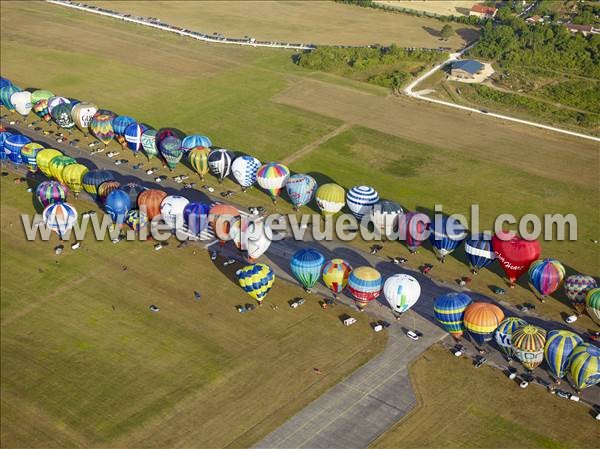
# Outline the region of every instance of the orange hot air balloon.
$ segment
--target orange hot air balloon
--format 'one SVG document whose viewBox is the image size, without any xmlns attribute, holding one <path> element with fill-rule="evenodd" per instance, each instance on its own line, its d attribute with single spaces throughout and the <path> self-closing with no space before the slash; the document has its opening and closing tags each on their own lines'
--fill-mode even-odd
<svg viewBox="0 0 600 449">
<path fill-rule="evenodd" d="M 233 206 L 225 204 L 218 204 L 209 209 L 209 223 L 215 232 L 216 236 L 221 242 L 222 245 L 228 240 L 229 232 L 232 223 L 225 218 L 240 217 L 240 212 Z"/>
<path fill-rule="evenodd" d="M 463 321 L 466 328 L 473 339 L 478 345 L 482 345 L 489 341 L 493 338 L 496 329 L 504 319 L 504 313 L 499 307 L 494 304 L 483 302 L 473 302 L 465 309 Z"/>
<path fill-rule="evenodd" d="M 137 199 L 138 206 L 141 212 L 145 214 L 150 222 L 155 216 L 160 215 L 161 208 L 161 204 L 163 200 L 167 195 L 167 193 L 161 190 L 157 189 L 148 189 L 140 193 Z"/>
<path fill-rule="evenodd" d="M 97 190 L 98 192 L 98 198 L 102 204 L 104 204 L 109 194 L 120 187 L 120 182 L 111 180 L 112 181 L 106 181 L 99 185 Z"/>
</svg>

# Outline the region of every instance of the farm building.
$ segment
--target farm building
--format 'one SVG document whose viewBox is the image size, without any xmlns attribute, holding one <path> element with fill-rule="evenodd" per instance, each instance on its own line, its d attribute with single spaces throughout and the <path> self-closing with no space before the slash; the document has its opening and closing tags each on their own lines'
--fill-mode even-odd
<svg viewBox="0 0 600 449">
<path fill-rule="evenodd" d="M 462 61 L 457 61 L 452 64 L 450 74 L 452 77 L 460 79 L 475 79 L 476 75 L 482 72 L 484 68 L 484 64 L 478 61 L 474 60 L 460 60 Z"/>
<path fill-rule="evenodd" d="M 595 28 L 591 25 L 582 25 L 578 24 L 568 23 L 564 25 L 567 27 L 566 28 L 573 34 L 582 33 L 584 37 L 590 34 L 598 34 L 600 33 L 600 29 Z"/>
<path fill-rule="evenodd" d="M 495 16 L 497 12 L 497 8 L 489 6 L 481 5 L 477 4 L 472 6 L 469 13 L 469 16 L 474 16 L 485 19 L 490 19 Z"/>
</svg>

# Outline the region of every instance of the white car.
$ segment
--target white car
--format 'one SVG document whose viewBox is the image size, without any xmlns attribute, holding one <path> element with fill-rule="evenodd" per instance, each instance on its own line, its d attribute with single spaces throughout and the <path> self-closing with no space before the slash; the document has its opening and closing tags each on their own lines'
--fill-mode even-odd
<svg viewBox="0 0 600 449">
<path fill-rule="evenodd" d="M 566 323 L 570 324 L 574 323 L 578 319 L 576 315 L 569 315 L 565 320 Z"/>
<path fill-rule="evenodd" d="M 112 158 L 120 154 L 120 152 L 111 151 L 107 153 L 107 157 Z"/>
<path fill-rule="evenodd" d="M 163 244 L 159 243 L 155 245 L 154 246 L 154 250 L 157 251 L 161 250 L 162 249 L 162 245 Z"/>
<path fill-rule="evenodd" d="M 81 244 L 82 243 L 79 242 L 72 244 L 71 247 L 73 250 L 76 250 L 80 248 Z"/>
<path fill-rule="evenodd" d="M 419 335 L 413 331 L 411 330 L 410 330 L 406 332 L 406 336 L 412 340 L 416 341 L 419 340 Z"/>
<path fill-rule="evenodd" d="M 115 161 L 115 165 L 121 165 L 123 164 L 123 160 L 120 159 Z"/>
<path fill-rule="evenodd" d="M 520 388 L 524 389 L 528 387 L 529 383 L 526 381 L 524 380 L 519 384 Z"/>
<path fill-rule="evenodd" d="M 58 143 L 62 143 L 63 142 L 63 138 L 60 138 L 60 137 L 56 139 L 57 144 Z"/>
<path fill-rule="evenodd" d="M 105 147 L 100 147 L 95 150 L 95 151 L 99 153 L 101 153 L 105 151 Z"/>
</svg>

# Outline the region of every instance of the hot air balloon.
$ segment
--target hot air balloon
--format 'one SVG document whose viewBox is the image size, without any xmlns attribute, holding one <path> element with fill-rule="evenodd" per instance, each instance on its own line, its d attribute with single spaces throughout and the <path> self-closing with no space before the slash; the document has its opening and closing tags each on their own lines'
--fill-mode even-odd
<svg viewBox="0 0 600 449">
<path fill-rule="evenodd" d="M 253 262 L 266 252 L 271 243 L 272 232 L 267 224 L 263 220 L 258 221 L 251 218 L 242 217 L 238 217 L 230 228 L 229 235 L 239 250 L 244 251 L 249 262 Z"/>
<path fill-rule="evenodd" d="M 309 248 L 307 249 L 301 249 L 295 252 L 292 257 L 290 263 L 291 272 L 296 279 L 301 283 L 305 290 L 309 293 L 314 286 L 319 280 L 323 266 L 325 262 L 325 258 L 322 254 L 315 250 Z"/>
<path fill-rule="evenodd" d="M 77 212 L 75 208 L 68 203 L 56 202 L 47 206 L 42 213 L 43 218 L 43 222 L 45 226 L 58 234 L 61 240 L 68 236 L 67 233 L 73 227 L 77 220 Z"/>
<path fill-rule="evenodd" d="M 20 165 L 23 161 L 21 155 L 21 148 L 25 145 L 31 142 L 31 139 L 21 134 L 12 134 L 5 139 L 4 146 L 4 151 L 10 161 L 16 165 Z"/>
<path fill-rule="evenodd" d="M 72 191 L 76 199 L 83 188 L 83 184 L 82 184 L 84 175 L 88 172 L 88 168 L 81 164 L 76 163 L 66 166 L 63 170 L 61 175 L 65 185 Z"/>
<path fill-rule="evenodd" d="M 600 288 L 595 288 L 588 290 L 586 297 L 586 309 L 588 313 L 595 323 L 600 326 Z"/>
<path fill-rule="evenodd" d="M 184 209 L 184 221 L 187 226 L 188 231 L 194 235 L 199 236 L 208 226 L 208 217 L 210 210 L 210 206 L 206 204 L 194 202 L 191 202 L 186 205 Z"/>
<path fill-rule="evenodd" d="M 231 168 L 232 162 L 235 157 L 234 153 L 228 150 L 224 149 L 214 149 L 209 153 L 208 160 L 209 169 L 212 174 L 217 177 L 220 183 L 224 180 L 223 179 L 229 175 Z"/>
<path fill-rule="evenodd" d="M 43 99 L 41 99 L 32 106 L 32 109 L 36 115 L 46 122 L 49 122 L 51 118 L 47 105 L 47 100 Z"/>
<path fill-rule="evenodd" d="M 565 282 L 565 293 L 567 297 L 572 303 L 574 307 L 579 314 L 582 314 L 585 308 L 585 300 L 588 291 L 597 287 L 596 281 L 593 277 L 580 274 L 568 276 Z"/>
<path fill-rule="evenodd" d="M 160 214 L 160 207 L 163 200 L 167 195 L 164 191 L 156 189 L 149 189 L 145 190 L 138 195 L 138 206 L 141 212 L 145 214 L 148 218 L 148 221 L 152 221 L 154 217 Z"/>
<path fill-rule="evenodd" d="M 0 160 L 4 160 L 8 158 L 5 152 L 4 146 L 6 139 L 14 134 L 4 130 L 2 127 L 2 131 L 0 133 Z"/>
<path fill-rule="evenodd" d="M 160 149 L 160 145 L 161 141 L 167 137 L 175 137 L 179 139 L 181 141 L 183 140 L 185 136 L 179 131 L 175 129 L 169 128 L 162 128 L 158 130 L 158 131 L 155 138 L 156 142 L 156 146 Z"/>
<path fill-rule="evenodd" d="M 477 275 L 480 269 L 490 265 L 495 259 L 495 255 L 491 241 L 491 235 L 486 233 L 480 233 L 472 236 L 465 242 L 465 252 L 473 274 Z"/>
<path fill-rule="evenodd" d="M 324 284 L 332 291 L 336 298 L 337 294 L 341 293 L 348 283 L 348 278 L 353 269 L 347 261 L 337 258 L 327 262 L 323 268 L 322 276 Z"/>
<path fill-rule="evenodd" d="M 209 222 L 217 237 L 223 245 L 231 237 L 229 236 L 230 229 L 236 218 L 240 216 L 239 210 L 230 205 L 224 204 L 216 204 L 209 210 Z"/>
<path fill-rule="evenodd" d="M 58 106 L 62 104 L 70 104 L 70 100 L 64 97 L 58 96 L 53 96 L 47 99 L 48 106 L 48 110 L 51 116 L 53 117 L 53 110 Z M 70 111 L 70 106 L 69 108 L 69 113 Z"/>
<path fill-rule="evenodd" d="M 14 110 L 15 108 L 11 100 L 12 95 L 21 91 L 22 90 L 12 84 L 7 86 L 0 88 L 0 100 L 3 106 L 4 106 L 9 110 Z"/>
<path fill-rule="evenodd" d="M 70 104 L 62 103 L 54 107 L 51 112 L 51 116 L 58 126 L 65 129 L 69 129 L 74 128 L 75 124 L 71 115 L 71 108 Z"/>
<path fill-rule="evenodd" d="M 46 90 L 35 90 L 32 94 L 31 100 L 33 105 L 37 103 L 42 100 L 46 100 L 46 106 L 47 108 L 47 103 L 49 99 L 53 97 L 55 95 L 51 92 Z"/>
<path fill-rule="evenodd" d="M 149 160 L 153 157 L 159 157 L 159 152 L 156 146 L 156 137 L 157 131 L 154 129 L 148 129 L 142 134 L 141 139 L 141 144 Z"/>
<path fill-rule="evenodd" d="M 463 319 L 465 328 L 468 330 L 470 335 L 478 345 L 482 345 L 492 340 L 494 333 L 504 318 L 504 314 L 500 308 L 494 304 L 482 302 L 472 302 L 465 310 Z"/>
<path fill-rule="evenodd" d="M 438 258 L 443 264 L 445 261 L 445 257 L 454 251 L 466 237 L 466 229 L 460 222 L 460 221 L 452 217 L 441 217 L 441 219 L 437 218 L 430 224 L 430 228 L 431 232 L 429 236 L 432 247 Z"/>
<path fill-rule="evenodd" d="M 24 145 L 20 150 L 22 162 L 25 163 L 29 171 L 33 173 L 37 172 L 37 164 L 36 160 L 37 154 L 45 148 L 37 143 L 31 142 Z"/>
<path fill-rule="evenodd" d="M 543 260 L 538 260 L 531 265 L 528 272 L 529 276 L 529 284 L 533 291 L 540 297 L 543 302 L 543 297 L 550 295 L 561 287 L 563 283 L 565 275 L 565 269 L 561 263 L 554 259 L 545 259 Z"/>
<path fill-rule="evenodd" d="M 436 299 L 434 305 L 434 316 L 446 331 L 450 333 L 456 340 L 462 336 L 465 329 L 464 324 L 464 313 L 466 308 L 472 301 L 468 294 L 452 292 L 441 295 Z"/>
<path fill-rule="evenodd" d="M 126 129 L 124 135 L 125 140 L 128 147 L 133 153 L 137 156 L 139 152 L 142 147 L 142 141 L 141 143 L 143 133 L 149 128 L 143 124 L 131 123 Z"/>
<path fill-rule="evenodd" d="M 338 213 L 343 207 L 345 203 L 345 190 L 339 185 L 333 183 L 329 183 L 320 186 L 317 190 L 315 196 L 317 204 L 323 216 L 329 216 Z"/>
<path fill-rule="evenodd" d="M 257 173 L 261 165 L 260 161 L 254 157 L 245 155 L 236 158 L 232 163 L 231 169 L 234 177 L 241 186 L 243 191 L 244 191 L 253 185 L 257 179 Z"/>
<path fill-rule="evenodd" d="M 71 116 L 76 126 L 81 130 L 84 135 L 87 135 L 90 125 L 94 116 L 98 110 L 97 106 L 91 103 L 87 102 L 80 102 L 74 106 L 71 110 Z"/>
<path fill-rule="evenodd" d="M 46 149 L 40 150 L 37 154 L 36 159 L 36 163 L 39 170 L 47 177 L 51 177 L 50 167 L 50 163 L 53 158 L 64 154 L 60 151 L 55 149 L 48 148 L 50 149 Z"/>
<path fill-rule="evenodd" d="M 106 198 L 104 208 L 107 214 L 109 214 L 113 222 L 117 225 L 121 225 L 124 223 L 127 213 L 130 209 L 131 203 L 128 195 L 124 191 L 117 189 L 108 194 Z"/>
<path fill-rule="evenodd" d="M 35 196 L 44 207 L 57 203 L 66 201 L 67 195 L 65 189 L 59 182 L 55 181 L 44 181 L 38 185 L 35 192 Z"/>
<path fill-rule="evenodd" d="M 299 210 L 300 207 L 309 203 L 312 199 L 317 188 L 317 184 L 314 178 L 306 174 L 294 174 L 287 179 L 286 186 L 286 190 L 295 210 Z"/>
<path fill-rule="evenodd" d="M 533 325 L 527 324 L 514 331 L 512 337 L 512 343 L 515 356 L 527 370 L 533 370 L 541 364 L 543 360 L 546 337 L 546 330 Z"/>
<path fill-rule="evenodd" d="M 125 147 L 125 132 L 128 126 L 137 122 L 133 117 L 122 115 L 124 116 L 118 116 L 113 118 L 112 125 L 114 133 L 114 136 L 118 143 Z"/>
<path fill-rule="evenodd" d="M 403 208 L 395 202 L 383 200 L 375 204 L 370 213 L 376 230 L 380 232 L 380 234 L 390 237 L 397 228 L 399 219 L 404 212 Z"/>
<path fill-rule="evenodd" d="M 116 190 L 120 188 L 121 186 L 120 182 L 116 181 L 106 181 L 99 185 L 97 190 L 98 194 L 98 199 L 101 204 L 105 204 L 107 198 L 109 194 Z"/>
<path fill-rule="evenodd" d="M 30 113 L 32 108 L 31 97 L 31 93 L 27 91 L 21 91 L 11 94 L 10 101 L 13 105 L 16 111 L 21 115 L 25 117 Z"/>
<path fill-rule="evenodd" d="M 208 148 L 200 147 L 196 147 L 188 151 L 188 160 L 191 166 L 198 174 L 203 181 L 205 175 L 209 171 L 208 162 L 208 158 L 209 152 Z"/>
<path fill-rule="evenodd" d="M 367 266 L 363 266 L 355 269 L 349 274 L 348 281 L 348 290 L 354 298 L 357 305 L 361 309 L 367 306 L 369 302 L 370 302 L 377 298 L 381 293 L 383 282 L 381 274 L 374 268 Z"/>
<path fill-rule="evenodd" d="M 167 136 L 161 140 L 158 145 L 161 154 L 165 160 L 170 170 L 173 170 L 181 159 L 183 155 L 183 151 L 181 148 L 181 141 L 178 137 L 172 136 Z"/>
<path fill-rule="evenodd" d="M 103 183 L 107 181 L 114 181 L 114 174 L 108 170 L 96 169 L 88 171 L 84 176 L 82 180 L 83 188 L 87 193 L 95 197 L 98 195 L 98 187 Z"/>
<path fill-rule="evenodd" d="M 496 256 L 500 264 L 507 275 L 510 287 L 513 288 L 516 281 L 520 276 L 528 270 L 531 263 L 538 259 L 541 253 L 541 248 L 538 240 L 526 240 L 516 236 L 510 238 L 509 233 L 502 232 L 495 234 L 492 238 L 492 246 Z"/>
<path fill-rule="evenodd" d="M 347 192 L 346 199 L 346 204 L 354 216 L 360 221 L 364 215 L 370 214 L 374 206 L 379 200 L 379 196 L 374 188 L 367 186 L 354 186 Z"/>
<path fill-rule="evenodd" d="M 551 330 L 547 335 L 544 352 L 546 362 L 552 375 L 558 381 L 564 377 L 567 372 L 571 355 L 576 346 L 583 343 L 583 339 L 573 332 L 565 330 Z"/>
<path fill-rule="evenodd" d="M 570 372 L 577 389 L 581 390 L 600 383 L 600 349 L 592 344 L 586 343 L 582 343 L 575 348 L 571 354 L 570 365 Z"/>
<path fill-rule="evenodd" d="M 96 113 L 92 119 L 90 125 L 90 130 L 94 136 L 100 140 L 104 145 L 108 145 L 108 143 L 112 140 L 114 136 L 114 132 L 112 124 L 113 118 L 111 115 L 105 114 L 100 114 Z"/>
<path fill-rule="evenodd" d="M 405 241 L 410 252 L 414 254 L 417 250 L 428 237 L 429 235 L 429 227 L 431 222 L 429 218 L 426 214 L 417 212 L 407 212 L 399 217 L 398 224 L 398 230 L 400 239 Z"/>
<path fill-rule="evenodd" d="M 420 297 L 421 289 L 419 282 L 412 276 L 404 274 L 394 274 L 385 281 L 383 289 L 385 297 L 393 312 L 400 314 L 404 313 L 414 305 Z"/>
<path fill-rule="evenodd" d="M 12 85 L 12 83 L 9 79 L 0 76 L 0 89 L 8 86 Z"/>
<path fill-rule="evenodd" d="M 277 197 L 288 179 L 290 172 L 287 166 L 277 163 L 272 162 L 263 165 L 258 170 L 256 176 L 256 180 L 260 187 L 269 192 L 273 202 L 276 202 Z"/>
<path fill-rule="evenodd" d="M 65 155 L 56 156 L 51 160 L 48 168 L 52 177 L 61 183 L 65 184 L 62 174 L 65 167 L 69 165 L 76 164 L 77 162 L 75 159 Z"/>
<path fill-rule="evenodd" d="M 147 216 L 139 211 L 138 209 L 133 209 L 128 211 L 125 217 L 125 223 L 135 231 L 139 232 L 143 227 L 147 226 L 148 222 Z"/>
<path fill-rule="evenodd" d="M 514 349 L 512 345 L 512 336 L 515 330 L 522 326 L 529 324 L 524 320 L 517 317 L 506 317 L 495 330 L 495 340 L 500 349 L 505 353 L 509 361 L 514 357 Z"/>
<path fill-rule="evenodd" d="M 104 115 L 106 115 L 112 118 L 113 120 L 116 116 L 117 118 L 117 114 L 112 111 L 104 109 L 98 109 L 94 115 L 93 115 L 92 119 L 99 116 Z"/>
<path fill-rule="evenodd" d="M 187 152 L 197 147 L 201 147 L 208 148 L 212 146 L 212 142 L 207 136 L 199 135 L 189 135 L 182 140 L 181 146 L 184 152 Z"/>
<path fill-rule="evenodd" d="M 145 189 L 140 183 L 130 182 L 120 187 L 120 189 L 127 193 L 130 199 L 131 205 L 130 209 L 138 209 L 137 201 L 139 194 L 145 190 Z"/>
<path fill-rule="evenodd" d="M 184 225 L 184 210 L 190 200 L 178 195 L 169 195 L 162 200 L 160 209 L 163 220 L 170 228 L 172 230 L 182 229 Z"/>
<path fill-rule="evenodd" d="M 267 264 L 251 264 L 253 265 L 248 265 L 241 269 L 238 274 L 238 281 L 241 287 L 253 298 L 260 303 L 264 300 L 266 296 L 271 289 L 275 279 L 275 275 L 272 269 Z"/>
</svg>

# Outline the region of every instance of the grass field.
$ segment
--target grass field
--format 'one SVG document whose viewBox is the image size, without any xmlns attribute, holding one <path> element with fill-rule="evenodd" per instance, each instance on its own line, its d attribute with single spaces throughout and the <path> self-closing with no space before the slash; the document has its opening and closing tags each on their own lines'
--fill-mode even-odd
<svg viewBox="0 0 600 449">
<path fill-rule="evenodd" d="M 446 16 L 468 16 L 471 7 L 480 2 L 474 1 L 457 0 L 459 1 L 449 0 L 390 0 L 386 1 L 375 1 L 375 3 L 388 7 L 409 9 L 423 12 Z"/>
<path fill-rule="evenodd" d="M 68 249 L 58 258 L 53 252 L 57 237 L 48 242 L 26 242 L 18 213 L 33 213 L 32 196 L 10 176 L 2 177 L 1 278 L 2 431 L 1 447 L 13 447 L 247 447 L 379 351 L 386 338 L 373 332 L 364 319 L 349 332 L 338 319 L 339 312 L 323 313 L 315 300 L 292 312 L 286 301 L 302 292 L 299 287 L 277 281 L 266 302 L 279 305 L 278 312 L 267 306 L 241 316 L 233 306 L 254 301 L 233 281 L 235 268 L 226 269 L 213 265 L 205 251 L 169 247 L 159 253 L 153 251 L 151 242 L 127 242 L 117 245 L 88 238 L 77 253 Z M 90 209 L 92 203 L 74 202 L 79 211 Z M 161 308 L 157 315 L 148 310 L 150 303 Z M 193 291 L 201 291 L 202 300 L 194 301 Z M 315 375 L 313 367 L 321 368 L 323 375 Z"/>
<path fill-rule="evenodd" d="M 466 42 L 474 39 L 477 35 L 475 28 L 466 25 L 459 27 L 458 34 L 442 45 L 436 32 L 441 29 L 442 24 L 434 19 L 410 17 L 361 8 L 355 8 L 328 1 L 311 1 L 310 3 L 299 1 L 206 1 L 197 2 L 176 1 L 92 1 L 88 3 L 122 12 L 149 17 L 157 17 L 165 22 L 210 34 L 217 32 L 229 37 L 251 36 L 260 41 L 272 41 L 340 45 L 365 45 L 377 43 L 384 45 L 395 43 L 400 46 L 417 47 L 432 47 L 447 46 L 455 48 L 463 47 Z"/>
<path fill-rule="evenodd" d="M 420 406 L 374 443 L 371 449 L 412 448 L 462 448 L 519 448 L 523 449 L 546 448 L 576 448 L 587 449 L 597 446 L 597 425 L 587 407 L 550 395 L 544 389 L 532 386 L 525 391 L 498 370 L 483 366 L 476 372 L 468 359 L 456 359 L 440 345 L 431 347 L 411 368 L 410 373 L 419 398 Z"/>
</svg>

